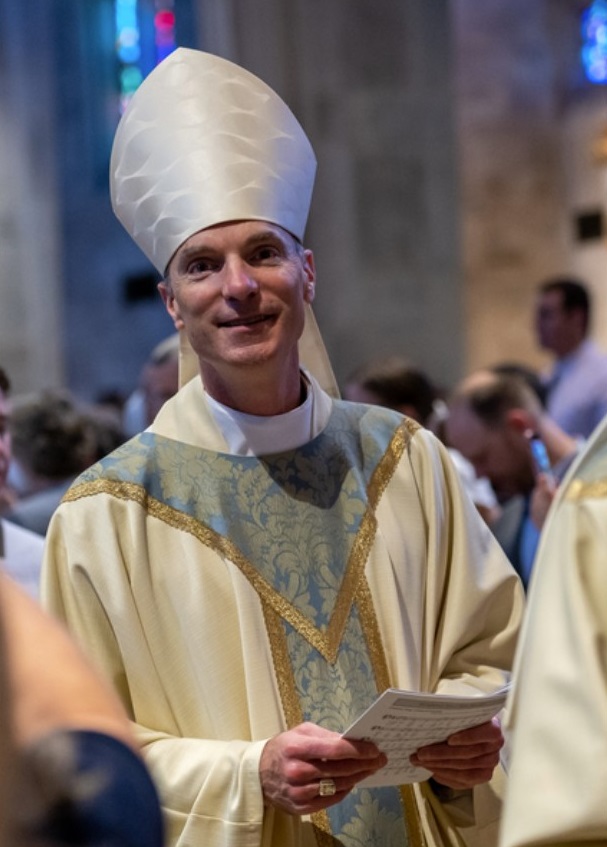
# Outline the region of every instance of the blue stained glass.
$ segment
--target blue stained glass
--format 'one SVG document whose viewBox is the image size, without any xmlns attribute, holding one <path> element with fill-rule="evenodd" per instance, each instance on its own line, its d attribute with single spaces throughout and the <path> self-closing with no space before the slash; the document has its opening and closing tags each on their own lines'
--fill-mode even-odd
<svg viewBox="0 0 607 847">
<path fill-rule="evenodd" d="M 131 46 L 139 42 L 139 30 L 135 27 L 125 27 L 119 31 L 119 38 L 118 38 L 120 45 L 125 46 Z"/>
<path fill-rule="evenodd" d="M 121 62 L 125 64 L 132 64 L 137 63 L 141 55 L 141 50 L 138 44 L 127 44 L 119 46 L 118 50 L 118 56 Z"/>
<path fill-rule="evenodd" d="M 142 82 L 142 75 L 139 69 L 135 67 L 124 68 L 121 74 L 121 80 L 122 88 L 125 93 L 134 92 Z"/>
<path fill-rule="evenodd" d="M 175 26 L 175 0 L 154 0 L 154 13 L 151 0 L 141 4 L 142 8 L 138 9 L 138 0 L 114 0 L 115 34 L 116 32 L 115 52 L 118 63 L 118 75 L 121 110 L 122 112 L 133 93 L 152 67 L 167 57 L 177 46 Z"/>
<path fill-rule="evenodd" d="M 128 27 L 137 28 L 137 0 L 118 0 L 115 7 L 116 26 L 118 31 L 120 31 Z"/>
<path fill-rule="evenodd" d="M 581 50 L 581 58 L 585 73 L 590 82 L 600 84 L 607 84 L 607 0 L 594 0 L 582 15 L 581 24 L 581 30 L 583 41 L 583 46 Z"/>
<path fill-rule="evenodd" d="M 157 44 L 156 51 L 157 61 L 160 62 L 176 49 L 176 45 L 174 41 L 166 44 Z"/>
</svg>

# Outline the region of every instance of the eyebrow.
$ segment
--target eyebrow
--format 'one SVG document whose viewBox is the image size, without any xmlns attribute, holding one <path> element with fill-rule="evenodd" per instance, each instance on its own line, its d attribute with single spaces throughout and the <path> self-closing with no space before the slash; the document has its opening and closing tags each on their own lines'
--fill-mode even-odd
<svg viewBox="0 0 607 847">
<path fill-rule="evenodd" d="M 243 245 L 244 249 L 257 246 L 258 244 L 269 241 L 278 242 L 288 249 L 295 249 L 295 243 L 291 244 L 288 232 L 284 236 L 279 231 L 272 229 L 265 229 L 251 235 L 244 241 Z M 207 252 L 214 254 L 221 251 L 214 246 L 203 241 L 196 245 L 185 247 L 179 257 L 179 262 L 187 261 L 194 256 Z"/>
<path fill-rule="evenodd" d="M 285 246 L 290 247 L 291 242 L 287 232 L 284 237 L 281 232 L 273 229 L 267 229 L 256 233 L 249 237 L 245 242 L 245 246 L 254 246 L 262 242 L 270 240 L 278 241 Z"/>
</svg>

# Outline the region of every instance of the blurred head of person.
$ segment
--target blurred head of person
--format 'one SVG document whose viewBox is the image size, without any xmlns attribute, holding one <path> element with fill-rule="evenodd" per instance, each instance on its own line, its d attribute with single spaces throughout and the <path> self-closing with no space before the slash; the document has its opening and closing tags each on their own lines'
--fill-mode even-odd
<svg viewBox="0 0 607 847">
<path fill-rule="evenodd" d="M 445 433 L 448 444 L 454 447 L 473 465 L 478 476 L 489 478 L 498 500 L 502 503 L 516 495 L 530 493 L 535 483 L 535 471 L 529 443 L 529 435 L 538 431 L 543 414 L 542 406 L 537 396 L 525 381 L 518 376 L 497 373 L 484 369 L 469 376 L 458 385 L 449 399 Z"/>
<path fill-rule="evenodd" d="M 140 383 L 143 396 L 146 421 L 146 425 L 152 423 L 165 402 L 177 392 L 179 387 L 179 337 L 176 333 L 158 344 L 153 350 L 143 368 Z"/>
<path fill-rule="evenodd" d="M 11 414 L 10 427 L 12 438 L 13 464 L 18 465 L 19 473 L 12 478 L 22 496 L 40 491 L 76 476 L 94 461 L 96 453 L 95 433 L 83 408 L 67 391 L 49 390 L 25 396 L 15 400 Z"/>
<path fill-rule="evenodd" d="M 551 352 L 558 358 L 563 358 L 576 350 L 588 335 L 590 325 L 591 301 L 587 288 L 578 280 L 567 278 L 556 278 L 548 280 L 539 287 L 535 311 L 535 328 L 539 346 Z"/>
<path fill-rule="evenodd" d="M 347 380 L 343 390 L 344 399 L 354 402 L 366 403 L 388 407 L 412 418 L 426 427 L 433 412 L 435 402 L 438 396 L 438 391 L 427 376 L 403 357 L 395 356 L 387 356 L 373 361 L 356 370 Z"/>
<path fill-rule="evenodd" d="M 494 364 L 490 368 L 491 371 L 497 374 L 516 377 L 523 380 L 536 395 L 542 407 L 546 408 L 547 390 L 545 384 L 537 370 L 523 363 L 512 361 L 505 361 Z"/>
</svg>

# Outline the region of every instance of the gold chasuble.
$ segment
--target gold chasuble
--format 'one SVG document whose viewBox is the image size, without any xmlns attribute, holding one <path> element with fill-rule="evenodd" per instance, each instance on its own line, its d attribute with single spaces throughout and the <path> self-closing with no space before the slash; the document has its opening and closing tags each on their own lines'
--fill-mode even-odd
<svg viewBox="0 0 607 847">
<path fill-rule="evenodd" d="M 458 483 L 441 446 L 409 420 L 384 409 L 329 400 L 315 387 L 329 407 L 328 422 L 317 437 L 299 448 L 263 457 L 232 455 L 194 442 L 188 421 L 198 421 L 201 389 L 190 384 L 178 394 L 162 425 L 140 435 L 82 475 L 64 500 L 50 541 L 46 583 L 49 601 L 112 676 L 141 733 L 145 753 L 165 801 L 172 842 L 181 846 L 226 845 L 393 847 L 438 842 L 436 825 L 422 822 L 413 787 L 356 788 L 342 802 L 309 818 L 292 817 L 264 806 L 255 776 L 263 739 L 307 720 L 341 733 L 387 686 L 447 690 L 473 686 L 487 690 L 503 682 L 512 651 L 518 600 L 516 580 L 490 537 L 470 513 L 459 514 L 447 489 Z M 452 535 L 469 520 L 481 536 L 472 545 L 434 536 L 430 526 L 437 509 L 452 516 L 444 522 Z M 429 438 L 444 467 L 438 472 L 411 444 Z M 88 533 L 105 535 L 105 554 L 101 539 L 97 564 L 81 543 Z M 445 602 L 447 582 L 457 586 L 457 610 Z M 81 541 L 64 537 L 69 513 L 72 527 L 80 523 Z M 122 538 L 109 538 L 105 511 L 122 530 Z M 480 614 L 462 629 L 466 605 Z M 176 752 L 191 763 L 181 776 Z M 431 489 L 442 486 L 442 501 Z M 451 843 L 461 843 L 453 828 Z"/>
</svg>

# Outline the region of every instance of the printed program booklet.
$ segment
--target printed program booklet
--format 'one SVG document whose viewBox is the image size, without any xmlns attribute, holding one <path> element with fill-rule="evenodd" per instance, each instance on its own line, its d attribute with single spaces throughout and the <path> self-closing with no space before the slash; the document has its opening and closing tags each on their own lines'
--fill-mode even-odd
<svg viewBox="0 0 607 847">
<path fill-rule="evenodd" d="M 388 764 L 373 775 L 360 782 L 359 786 L 379 786 L 398 785 L 424 781 L 431 777 L 431 773 L 425 769 L 412 766 L 409 758 L 419 747 L 441 742 L 454 733 L 489 721 L 500 711 L 505 702 L 510 685 L 488 694 L 478 691 L 466 696 L 424 693 L 393 689 L 386 690 L 374 702 L 342 735 L 347 738 L 372 740 L 388 757 Z"/>
</svg>

